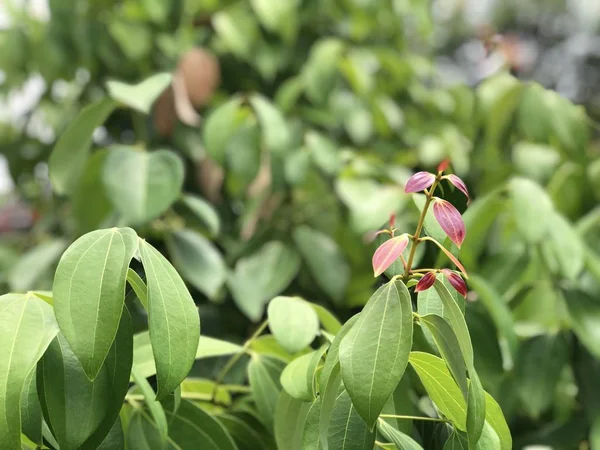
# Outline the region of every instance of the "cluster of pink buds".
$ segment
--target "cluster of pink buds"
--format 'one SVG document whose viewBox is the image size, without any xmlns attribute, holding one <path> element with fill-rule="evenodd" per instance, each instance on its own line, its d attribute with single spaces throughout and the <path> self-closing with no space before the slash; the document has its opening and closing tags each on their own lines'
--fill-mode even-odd
<svg viewBox="0 0 600 450">
<path fill-rule="evenodd" d="M 424 191 L 426 196 L 426 201 L 414 235 L 406 233 L 396 236 L 395 219 L 393 215 L 390 221 L 390 228 L 377 232 L 377 234 L 387 233 L 392 237 L 379 246 L 373 256 L 372 262 L 375 277 L 379 276 L 397 260 L 401 258 L 405 271 L 403 278 L 421 277 L 415 288 L 416 292 L 427 290 L 435 283 L 437 273 L 440 271 L 457 292 L 466 297 L 467 287 L 463 277 L 450 269 L 422 269 L 414 272 L 411 267 L 416 248 L 420 242 L 430 241 L 436 244 L 456 266 L 466 279 L 467 274 L 464 268 L 455 256 L 439 242 L 428 236 L 421 237 L 424 220 L 430 205 L 433 204 L 433 214 L 442 229 L 453 243 L 460 248 L 465 238 L 465 226 L 459 211 L 449 202 L 433 195 L 436 188 L 441 181 L 447 180 L 469 199 L 469 194 L 465 183 L 457 176 L 453 174 L 446 175 L 442 174 L 448 167 L 448 161 L 443 161 L 438 167 L 437 174 L 422 171 L 413 175 L 406 184 L 405 193 L 413 193 Z M 404 260 L 403 253 L 412 239 L 412 244 L 408 258 Z"/>
</svg>

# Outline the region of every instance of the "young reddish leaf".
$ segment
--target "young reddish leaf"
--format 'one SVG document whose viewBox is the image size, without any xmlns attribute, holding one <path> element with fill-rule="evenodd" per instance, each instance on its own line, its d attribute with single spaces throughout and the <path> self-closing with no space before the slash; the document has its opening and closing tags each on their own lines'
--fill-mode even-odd
<svg viewBox="0 0 600 450">
<path fill-rule="evenodd" d="M 393 214 L 390 216 L 389 223 L 390 229 L 393 229 L 395 225 L 396 220 L 396 216 L 397 215 Z"/>
<path fill-rule="evenodd" d="M 449 269 L 442 269 L 441 271 L 446 278 L 448 279 L 449 283 L 453 286 L 455 290 L 461 294 L 465 299 L 467 295 L 467 287 L 465 282 L 462 277 Z"/>
<path fill-rule="evenodd" d="M 449 159 L 444 159 L 438 166 L 437 168 L 438 172 L 442 172 L 446 170 L 449 166 L 450 162 Z"/>
<path fill-rule="evenodd" d="M 415 288 L 415 292 L 425 291 L 426 290 L 430 288 L 434 283 L 436 279 L 435 273 L 433 272 L 427 272 L 418 282 Z"/>
<path fill-rule="evenodd" d="M 423 237 L 422 240 L 428 240 L 434 242 L 445 254 L 457 267 L 463 274 L 466 279 L 468 279 L 468 275 L 464 267 L 456 257 L 447 249 L 440 243 L 436 240 L 430 237 Z"/>
<path fill-rule="evenodd" d="M 453 242 L 460 248 L 465 237 L 466 232 L 465 230 L 465 226 L 460 213 L 451 203 L 443 199 L 435 198 L 434 200 L 433 209 L 434 215 L 441 227 L 451 240 Z"/>
<path fill-rule="evenodd" d="M 407 182 L 405 188 L 405 192 L 408 193 L 420 192 L 429 187 L 434 183 L 435 179 L 435 175 L 428 172 L 422 171 L 413 175 Z"/>
<path fill-rule="evenodd" d="M 452 184 L 458 189 L 469 199 L 469 195 L 468 190 L 465 183 L 464 182 L 461 178 L 453 174 L 451 174 L 444 177 Z"/>
<path fill-rule="evenodd" d="M 398 259 L 408 244 L 408 235 L 404 234 L 390 239 L 379 246 L 375 252 L 372 259 L 372 263 L 375 277 L 380 275 L 392 264 Z"/>
</svg>

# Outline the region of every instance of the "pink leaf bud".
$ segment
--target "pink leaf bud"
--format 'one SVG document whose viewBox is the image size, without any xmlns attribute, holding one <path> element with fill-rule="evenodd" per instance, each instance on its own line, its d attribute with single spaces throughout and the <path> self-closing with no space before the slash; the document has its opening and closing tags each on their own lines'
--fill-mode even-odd
<svg viewBox="0 0 600 450">
<path fill-rule="evenodd" d="M 446 278 L 456 291 L 460 293 L 465 299 L 467 295 L 467 287 L 465 282 L 461 276 L 454 272 L 449 269 L 442 269 L 441 271 Z"/>
<path fill-rule="evenodd" d="M 449 166 L 450 162 L 449 159 L 444 159 L 444 160 L 440 162 L 437 168 L 438 173 L 439 172 L 442 172 L 446 170 Z"/>
<path fill-rule="evenodd" d="M 390 216 L 389 223 L 390 229 L 393 229 L 395 225 L 396 220 L 396 216 L 397 215 L 393 214 Z"/>
<path fill-rule="evenodd" d="M 434 200 L 433 209 L 434 215 L 441 227 L 451 240 L 453 242 L 460 248 L 465 237 L 466 232 L 464 223 L 460 213 L 451 203 L 443 199 L 435 198 Z"/>
<path fill-rule="evenodd" d="M 433 272 L 427 272 L 418 282 L 415 288 L 415 292 L 425 291 L 426 290 L 430 288 L 434 283 L 436 279 L 435 273 Z"/>
<path fill-rule="evenodd" d="M 428 172 L 422 171 L 413 175 L 407 182 L 405 188 L 405 193 L 412 193 L 422 191 L 428 188 L 434 183 L 435 179 L 435 175 Z"/>
<path fill-rule="evenodd" d="M 469 194 L 466 185 L 461 178 L 453 174 L 451 174 L 444 177 L 453 185 L 458 189 L 469 199 Z"/>
<path fill-rule="evenodd" d="M 380 275 L 391 265 L 398 259 L 408 244 L 409 240 L 407 235 L 404 234 L 399 236 L 391 238 L 379 246 L 375 252 L 372 259 L 372 264 L 374 272 L 374 276 L 376 277 Z"/>
</svg>

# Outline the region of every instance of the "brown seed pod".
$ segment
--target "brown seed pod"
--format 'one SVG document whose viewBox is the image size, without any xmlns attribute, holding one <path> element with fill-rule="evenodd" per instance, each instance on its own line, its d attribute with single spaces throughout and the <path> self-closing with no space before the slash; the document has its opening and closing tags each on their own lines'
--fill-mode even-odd
<svg viewBox="0 0 600 450">
<path fill-rule="evenodd" d="M 158 98 L 154 105 L 154 125 L 159 134 L 163 136 L 170 136 L 174 130 L 176 122 L 176 116 L 173 91 L 172 87 L 170 85 Z"/>
<path fill-rule="evenodd" d="M 220 82 L 220 67 L 218 61 L 215 56 L 204 49 L 200 48 L 194 48 L 183 55 L 178 64 L 178 70 L 183 76 L 185 82 L 185 86 L 191 102 L 196 108 L 205 105 L 209 101 Z"/>
</svg>

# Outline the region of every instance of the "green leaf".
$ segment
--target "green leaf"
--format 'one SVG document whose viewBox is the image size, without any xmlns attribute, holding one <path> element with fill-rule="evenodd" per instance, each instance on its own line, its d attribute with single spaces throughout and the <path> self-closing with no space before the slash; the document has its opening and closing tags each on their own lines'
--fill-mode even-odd
<svg viewBox="0 0 600 450">
<path fill-rule="evenodd" d="M 102 422 L 110 407 L 110 393 L 109 373 L 102 365 L 94 380 L 90 381 L 64 337 L 60 333 L 51 344 L 38 365 L 37 386 L 45 418 L 61 448 L 67 450 L 75 450 L 80 448 Z M 122 406 L 123 397 L 120 402 Z"/>
<path fill-rule="evenodd" d="M 219 235 L 221 225 L 219 215 L 213 206 L 209 202 L 198 196 L 188 194 L 184 194 L 181 200 L 198 219 L 205 225 L 209 232 L 211 237 L 215 237 Z"/>
<path fill-rule="evenodd" d="M 129 312 L 125 309 L 122 316 L 116 336 L 103 366 L 107 376 L 108 391 L 106 399 L 108 403 L 107 412 L 97 428 L 81 447 L 80 450 L 95 450 L 99 444 L 108 445 L 106 441 L 110 435 L 120 443 L 122 439 L 122 429 L 119 435 L 120 425 L 118 419 L 129 384 L 129 380 L 132 367 L 133 349 L 133 330 Z M 119 430 L 115 431 L 116 424 L 118 424 Z"/>
<path fill-rule="evenodd" d="M 227 269 L 220 253 L 211 242 L 198 233 L 187 229 L 181 229 L 173 232 L 167 236 L 166 243 L 174 265 L 185 280 L 208 297 L 212 299 L 216 298 L 227 277 Z"/>
<path fill-rule="evenodd" d="M 322 398 L 318 396 L 311 404 L 306 416 L 302 438 L 302 450 L 322 450 L 320 435 L 321 402 Z"/>
<path fill-rule="evenodd" d="M 98 448 L 94 447 L 97 450 L 125 450 L 125 440 L 121 420 L 118 416 L 109 432 L 106 436 Z"/>
<path fill-rule="evenodd" d="M 10 271 L 8 278 L 8 282 L 11 290 L 18 291 L 27 291 L 35 288 L 38 281 L 52 266 L 59 258 L 67 246 L 67 242 L 63 239 L 51 239 L 36 246 L 24 253 L 14 265 Z"/>
<path fill-rule="evenodd" d="M 516 367 L 516 380 L 515 384 L 520 401 L 527 413 L 534 419 L 538 419 L 545 409 L 552 405 L 557 384 L 564 366 L 568 363 L 569 349 L 566 340 L 559 335 L 540 335 L 526 341 L 521 344 Z"/>
<path fill-rule="evenodd" d="M 227 102 L 221 105 L 210 113 L 207 118 L 203 130 L 203 140 L 206 150 L 210 157 L 221 165 L 225 163 L 226 148 L 229 141 L 235 133 L 239 126 L 238 119 L 238 115 L 241 104 L 241 98 L 234 97 Z"/>
<path fill-rule="evenodd" d="M 134 335 L 133 358 L 133 365 L 142 377 L 147 378 L 156 374 L 156 369 L 150 337 L 148 330 Z M 200 336 L 198 347 L 196 352 L 195 359 L 201 359 L 214 357 L 231 355 L 242 351 L 242 347 L 236 344 L 205 336 Z"/>
<path fill-rule="evenodd" d="M 283 391 L 280 396 L 276 405 L 274 423 L 274 434 L 278 449 L 295 450 L 306 450 L 303 446 L 303 435 L 305 427 L 305 423 L 311 404 L 295 399 Z"/>
<path fill-rule="evenodd" d="M 138 274 L 133 269 L 129 268 L 127 272 L 127 276 L 126 278 L 128 283 L 133 289 L 137 297 L 140 301 L 147 312 L 148 310 L 148 305 L 147 286 Z"/>
<path fill-rule="evenodd" d="M 259 20 L 264 27 L 273 32 L 280 34 L 287 43 L 291 43 L 295 39 L 298 29 L 298 1 L 294 0 L 283 2 L 273 2 L 269 0 L 252 0 L 250 3 Z"/>
<path fill-rule="evenodd" d="M 444 445 L 443 450 L 469 450 L 468 439 L 464 433 L 454 430 L 449 438 Z"/>
<path fill-rule="evenodd" d="M 435 314 L 448 319 L 448 312 L 446 312 L 444 305 L 440 296 L 436 289 L 427 289 L 429 290 L 422 291 L 417 294 L 417 310 L 420 315 Z M 447 289 L 451 296 L 458 305 L 461 311 L 464 312 L 465 308 L 465 299 L 451 286 L 449 282 L 442 274 L 438 274 L 437 278 Z"/>
<path fill-rule="evenodd" d="M 269 327 L 274 336 L 284 349 L 291 353 L 295 353 L 307 347 L 315 338 L 319 331 L 319 320 L 317 315 L 309 303 L 299 297 L 291 297 L 279 296 L 270 301 L 268 308 L 268 315 Z"/>
<path fill-rule="evenodd" d="M 299 357 L 286 366 L 281 375 L 280 381 L 282 386 L 289 395 L 299 400 L 308 401 L 313 401 L 316 395 L 316 389 L 315 378 L 317 366 L 321 359 L 327 349 L 326 344 L 319 349 Z"/>
<path fill-rule="evenodd" d="M 112 204 L 126 222 L 133 224 L 140 224 L 161 215 L 179 197 L 183 183 L 184 169 L 181 159 L 173 152 L 166 150 L 160 150 L 149 152 L 138 150 L 132 147 L 120 146 L 111 149 L 104 166 L 103 179 L 107 194 Z M 127 183 L 122 182 L 127 179 Z"/>
<path fill-rule="evenodd" d="M 514 360 L 517 354 L 519 343 L 518 338 L 514 330 L 514 321 L 510 310 L 504 301 L 496 291 L 484 278 L 471 274 L 468 282 L 477 293 L 481 302 L 485 307 L 493 320 L 499 335 L 499 341 L 502 345 L 506 346 L 509 352 L 510 362 L 507 366 L 511 368 Z"/>
<path fill-rule="evenodd" d="M 270 357 L 258 355 L 253 355 L 248 366 L 248 376 L 254 399 L 262 421 L 268 429 L 272 429 L 275 415 L 275 410 L 281 391 L 280 377 L 285 364 L 278 360 Z"/>
<path fill-rule="evenodd" d="M 104 228 L 104 224 L 109 220 L 113 209 L 105 190 L 102 179 L 104 165 L 109 153 L 108 149 L 103 149 L 93 153 L 87 162 L 86 166 L 76 188 L 72 194 L 72 214 L 77 222 L 77 230 L 79 234 L 83 234 L 99 228 Z"/>
<path fill-rule="evenodd" d="M 160 400 L 172 392 L 188 374 L 194 362 L 200 335 L 200 323 L 198 311 L 192 298 L 183 281 L 170 263 L 153 247 L 144 241 L 140 241 L 140 253 L 148 284 L 149 329 L 153 352 L 157 370 L 157 396 Z"/>
<path fill-rule="evenodd" d="M 228 390 L 224 387 L 216 384 L 214 381 L 196 378 L 187 377 L 182 383 L 180 387 L 181 395 L 189 400 L 210 402 L 213 401 L 213 392 L 215 392 L 214 400 L 224 405 L 231 405 L 231 396 Z"/>
<path fill-rule="evenodd" d="M 129 422 L 126 433 L 127 447 L 130 450 L 164 450 L 164 446 L 162 445 L 158 431 L 155 425 L 143 410 L 136 410 L 133 414 Z"/>
<path fill-rule="evenodd" d="M 342 325 L 336 317 L 332 313 L 322 306 L 314 303 L 309 303 L 312 308 L 314 309 L 317 314 L 323 328 L 328 332 L 335 335 L 342 329 Z"/>
<path fill-rule="evenodd" d="M 410 372 L 406 371 L 394 392 L 382 410 L 382 414 L 386 414 L 400 416 L 413 416 L 417 414 L 418 410 L 413 401 L 413 393 Z M 382 419 L 397 430 L 410 435 L 413 429 L 413 420 L 404 418 L 399 418 L 387 417 Z"/>
<path fill-rule="evenodd" d="M 451 421 L 456 428 L 466 431 L 466 402 L 458 386 L 452 378 L 443 360 L 427 353 L 417 352 L 410 352 L 409 361 L 419 377 L 431 399 L 439 409 L 441 413 Z"/>
<path fill-rule="evenodd" d="M 433 338 L 442 357 L 445 361 L 466 400 L 468 391 L 468 385 L 466 373 L 466 364 L 457 338 L 452 328 L 444 318 L 434 314 L 419 317 L 419 321 L 426 325 Z"/>
<path fill-rule="evenodd" d="M 260 30 L 254 17 L 248 9 L 242 4 L 237 4 L 226 9 L 222 9 L 211 18 L 211 22 L 219 38 L 227 49 L 237 56 L 243 59 L 248 59 L 252 57 L 252 50 L 260 36 Z"/>
<path fill-rule="evenodd" d="M 337 38 L 327 37 L 317 41 L 311 48 L 308 60 L 302 70 L 302 78 L 305 86 L 306 94 L 309 100 L 314 103 L 324 103 L 332 92 L 338 73 L 338 63 L 344 50 L 345 43 Z"/>
<path fill-rule="evenodd" d="M 238 260 L 233 273 L 228 280 L 228 284 L 236 304 L 245 315 L 254 322 L 258 322 L 263 315 L 265 303 L 283 291 L 297 274 L 300 266 L 300 259 L 296 252 L 279 241 L 272 241 L 262 246 L 260 250 L 247 257 Z"/>
<path fill-rule="evenodd" d="M 327 432 L 329 428 L 333 412 L 340 388 L 342 385 L 342 378 L 340 368 L 340 363 L 336 361 L 331 370 L 329 375 L 326 380 L 326 383 L 321 386 L 320 398 L 322 399 L 321 404 L 321 409 L 319 421 L 319 432 L 321 443 L 323 450 L 329 450 L 328 434 Z"/>
<path fill-rule="evenodd" d="M 233 439 L 223 424 L 216 418 L 211 416 L 199 407 L 188 401 L 183 400 L 176 414 L 168 413 L 170 421 L 170 438 L 177 445 L 171 447 L 178 448 L 182 450 L 195 450 L 199 449 L 214 450 L 238 450 Z"/>
<path fill-rule="evenodd" d="M 327 434 L 328 446 L 329 450 L 372 450 L 375 442 L 375 433 L 369 430 L 369 429 L 357 411 L 348 393 L 344 390 L 337 396 L 331 416 L 331 420 Z"/>
<path fill-rule="evenodd" d="M 310 151 L 311 157 L 316 166 L 320 168 L 325 174 L 332 175 L 338 172 L 340 167 L 341 162 L 339 156 L 338 148 L 334 142 L 325 136 L 319 133 L 312 131 L 306 132 L 305 139 L 306 146 Z"/>
<path fill-rule="evenodd" d="M 340 345 L 345 336 L 349 333 L 351 329 L 358 320 L 361 315 L 356 314 L 346 321 L 339 332 L 336 335 L 330 347 L 327 352 L 325 363 L 321 371 L 319 383 L 322 390 L 326 388 L 329 379 L 333 372 L 336 365 L 339 365 L 339 353 Z M 339 366 L 338 371 L 339 373 Z"/>
<path fill-rule="evenodd" d="M 570 280 L 575 281 L 584 267 L 584 246 L 583 241 L 573 226 L 560 214 L 555 213 L 545 217 L 545 221 L 548 221 L 549 244 L 550 250 L 559 269 L 561 275 Z"/>
<path fill-rule="evenodd" d="M 75 120 L 71 121 L 68 127 L 61 136 L 53 149 L 49 159 L 49 176 L 54 190 L 60 194 L 68 194 L 74 189 L 81 175 L 84 171 L 92 141 L 92 136 L 95 129 L 102 125 L 115 108 L 117 104 L 112 100 L 103 98 L 85 107 Z"/>
<path fill-rule="evenodd" d="M 131 228 L 113 228 L 113 229 L 93 231 L 79 238 L 64 253 L 58 265 L 54 280 L 53 292 L 55 314 L 62 333 L 89 378 L 93 380 L 100 370 L 115 338 L 123 310 L 125 289 L 125 283 L 128 266 L 137 248 L 137 235 Z"/>
<path fill-rule="evenodd" d="M 513 178 L 509 184 L 509 191 L 512 201 L 512 207 L 514 216 L 518 230 L 527 241 L 532 244 L 540 242 L 547 234 L 549 230 L 549 222 L 539 220 L 540 217 L 547 217 L 553 213 L 553 207 L 551 199 L 543 188 L 533 181 L 523 178 Z"/>
<path fill-rule="evenodd" d="M 366 304 L 356 323 L 340 343 L 340 362 L 344 384 L 358 413 L 372 430 L 382 409 L 402 377 L 408 362 L 408 357 L 412 343 L 412 306 L 409 292 L 403 282 L 389 282 L 377 290 Z"/>
<path fill-rule="evenodd" d="M 342 300 L 350 279 L 350 268 L 341 250 L 336 243 L 327 235 L 305 226 L 294 229 L 293 236 L 294 241 L 299 251 L 306 262 L 313 277 L 319 286 L 334 300 L 339 304 Z"/>
<path fill-rule="evenodd" d="M 466 364 L 467 369 L 470 370 L 473 368 L 473 350 L 471 341 L 465 319 L 463 313 L 458 305 L 452 297 L 449 291 L 443 283 L 438 279 L 435 280 L 434 287 L 438 294 L 444 307 L 444 317 L 447 319 L 455 334 Z"/>
<path fill-rule="evenodd" d="M 154 22 L 158 24 L 163 24 L 168 19 L 169 13 L 171 9 L 171 3 L 166 0 L 142 0 L 141 3 L 149 18 Z"/>
<path fill-rule="evenodd" d="M 567 308 L 573 324 L 573 331 L 582 343 L 595 357 L 600 358 L 600 302 L 583 291 L 576 289 L 569 289 L 564 292 Z"/>
<path fill-rule="evenodd" d="M 278 109 L 273 105 L 269 99 L 259 94 L 253 94 L 250 98 L 250 103 L 256 114 L 261 127 L 263 144 L 268 151 L 275 153 L 281 153 L 287 150 L 290 145 L 291 134 L 286 121 L 284 117 Z"/>
<path fill-rule="evenodd" d="M 135 366 L 131 373 L 136 384 L 144 396 L 146 405 L 150 412 L 159 434 L 160 442 L 163 447 L 167 444 L 168 428 L 167 417 L 160 402 L 155 399 L 155 393 L 147 380 L 137 373 Z"/>
<path fill-rule="evenodd" d="M 485 392 L 481 384 L 479 377 L 474 369 L 472 367 L 469 371 L 470 381 L 467 402 L 467 413 L 466 424 L 469 446 L 474 449 L 481 438 L 486 419 L 485 408 Z"/>
<path fill-rule="evenodd" d="M 466 428 L 466 403 L 458 387 L 452 378 L 443 360 L 433 355 L 421 352 L 411 352 L 409 360 L 424 386 L 431 399 L 436 405 L 444 416 L 450 420 L 457 429 L 464 431 Z M 487 449 L 484 443 L 495 436 L 499 439 L 501 450 L 512 450 L 511 434 L 501 409 L 497 403 L 489 394 L 485 392 L 485 416 L 486 422 L 478 448 L 482 450 Z"/>
<path fill-rule="evenodd" d="M 171 84 L 172 76 L 170 73 L 158 73 L 137 84 L 133 85 L 117 81 L 108 81 L 106 84 L 109 95 L 115 100 L 133 109 L 145 114 L 149 114 L 152 106 L 161 93 Z"/>
<path fill-rule="evenodd" d="M 383 420 L 381 418 L 378 423 L 378 429 L 385 438 L 390 442 L 394 443 L 398 450 L 423 450 L 423 447 L 408 435 L 397 430 Z"/>
<path fill-rule="evenodd" d="M 43 445 L 42 428 L 42 421 L 43 417 L 40 403 L 38 397 L 36 382 L 36 370 L 32 370 L 27 377 L 24 383 L 21 398 L 21 431 L 34 443 L 41 447 Z"/>
</svg>

